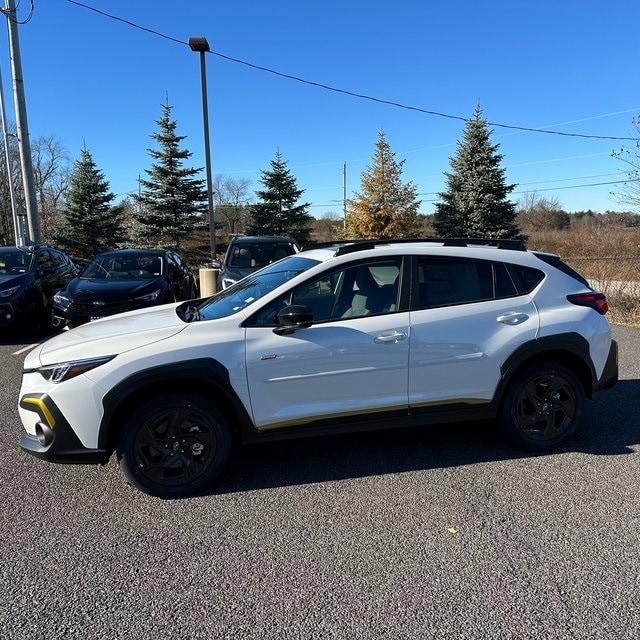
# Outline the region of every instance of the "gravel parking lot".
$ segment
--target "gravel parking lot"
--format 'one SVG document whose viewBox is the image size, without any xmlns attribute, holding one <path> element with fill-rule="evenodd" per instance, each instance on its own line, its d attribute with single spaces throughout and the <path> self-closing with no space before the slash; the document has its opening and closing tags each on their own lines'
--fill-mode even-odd
<svg viewBox="0 0 640 640">
<path fill-rule="evenodd" d="M 1 342 L 0 411 L 2 490 L 1 637 L 13 640 L 93 639 L 328 638 L 587 639 L 632 637 L 640 627 L 640 511 L 638 492 L 640 481 L 640 329 L 614 327 L 621 349 L 621 383 L 587 406 L 581 429 L 567 446 L 550 455 L 531 455 L 515 449 L 482 424 L 418 429 L 265 445 L 241 450 L 219 485 L 209 495 L 182 501 L 163 501 L 141 494 L 124 483 L 113 460 L 106 468 L 46 464 L 19 451 L 20 426 L 16 408 L 24 343 Z"/>
</svg>

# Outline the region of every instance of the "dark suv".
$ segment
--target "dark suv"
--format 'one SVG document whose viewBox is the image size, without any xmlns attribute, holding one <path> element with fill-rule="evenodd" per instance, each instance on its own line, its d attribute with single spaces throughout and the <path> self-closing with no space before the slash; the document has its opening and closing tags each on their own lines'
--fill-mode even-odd
<svg viewBox="0 0 640 640">
<path fill-rule="evenodd" d="M 24 328 L 31 332 L 37 332 L 44 328 L 51 328 L 51 305 L 54 294 L 61 289 L 77 274 L 78 270 L 70 257 L 56 248 L 43 245 L 26 247 L 0 247 L 0 331 L 11 328 Z"/>
<path fill-rule="evenodd" d="M 218 267 L 220 271 L 218 278 L 218 290 L 225 289 L 255 271 L 271 263 L 298 252 L 300 248 L 297 242 L 289 236 L 239 236 L 233 238 L 229 244 L 223 260 L 220 264 L 214 263 L 214 267 Z"/>
</svg>

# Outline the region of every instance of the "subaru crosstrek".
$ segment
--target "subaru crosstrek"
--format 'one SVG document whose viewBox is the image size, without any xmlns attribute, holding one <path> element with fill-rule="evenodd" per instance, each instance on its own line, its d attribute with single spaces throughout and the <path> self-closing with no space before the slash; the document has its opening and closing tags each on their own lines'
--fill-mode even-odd
<svg viewBox="0 0 640 640">
<path fill-rule="evenodd" d="M 555 255 L 529 251 L 518 241 L 434 240 L 364 241 L 310 249 L 273 263 L 210 298 L 134 311 L 78 327 L 41 344 L 26 356 L 18 409 L 24 428 L 21 448 L 47 461 L 74 463 L 105 463 L 115 451 L 125 478 L 141 490 L 165 498 L 187 496 L 204 491 L 224 469 L 234 444 L 295 436 L 453 421 L 490 419 L 499 423 L 516 444 L 540 451 L 556 447 L 574 432 L 586 399 L 617 382 L 617 348 L 606 317 L 607 299 Z"/>
</svg>

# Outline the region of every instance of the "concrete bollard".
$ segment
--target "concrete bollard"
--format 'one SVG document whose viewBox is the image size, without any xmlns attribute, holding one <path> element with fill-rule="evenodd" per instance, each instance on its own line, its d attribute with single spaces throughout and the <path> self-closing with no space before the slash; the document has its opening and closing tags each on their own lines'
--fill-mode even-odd
<svg viewBox="0 0 640 640">
<path fill-rule="evenodd" d="M 199 268 L 199 279 L 200 297 L 206 297 L 211 296 L 217 293 L 217 280 L 219 273 L 219 269 L 207 268 Z"/>
</svg>

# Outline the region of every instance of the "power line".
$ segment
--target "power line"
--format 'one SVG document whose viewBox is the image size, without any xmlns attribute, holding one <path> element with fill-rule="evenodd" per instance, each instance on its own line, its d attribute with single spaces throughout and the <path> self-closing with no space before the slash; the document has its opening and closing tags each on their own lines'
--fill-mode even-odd
<svg viewBox="0 0 640 640">
<path fill-rule="evenodd" d="M 212 50 L 207 52 L 220 58 L 280 77 L 318 88 L 356 98 L 425 114 L 464 122 L 468 122 L 469 118 L 426 109 L 351 91 L 335 87 L 282 72 L 236 58 Z M 487 121 L 488 126 L 520 131 L 579 138 L 626 141 L 636 142 L 640 139 L 633 137 L 611 136 L 573 133 L 512 125 Z M 169 36 L 160 32 L 108 13 L 75 0 L 67 0 L 68 2 L 130 26 L 176 43 L 188 46 L 188 42 Z"/>
<path fill-rule="evenodd" d="M 563 190 L 601 186 L 630 183 L 631 182 L 640 182 L 640 178 L 635 179 L 631 179 L 615 181 L 593 183 L 544 188 L 542 189 L 531 189 L 513 192 L 513 195 L 520 195 L 535 192 L 539 192 Z M 418 195 L 436 195 L 440 192 L 419 193 Z M 429 199 L 427 200 L 422 200 L 422 202 L 437 202 L 439 199 Z M 538 184 L 536 183 L 527 183 L 530 184 Z"/>
</svg>

